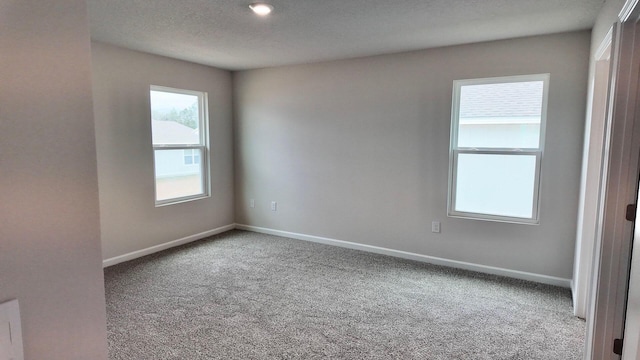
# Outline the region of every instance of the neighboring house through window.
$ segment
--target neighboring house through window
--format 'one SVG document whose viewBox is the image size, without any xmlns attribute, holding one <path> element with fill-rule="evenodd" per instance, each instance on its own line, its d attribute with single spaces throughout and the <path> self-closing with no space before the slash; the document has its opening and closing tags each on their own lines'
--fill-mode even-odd
<svg viewBox="0 0 640 360">
<path fill-rule="evenodd" d="M 184 165 L 200 164 L 200 156 L 198 151 L 191 149 L 187 150 L 183 150 L 184 158 Z"/>
<path fill-rule="evenodd" d="M 207 116 L 207 95 L 203 92 L 184 90 L 155 86 L 150 86 L 151 121 L 154 156 L 155 178 L 155 199 L 156 205 L 163 205 L 190 200 L 200 199 L 209 195 L 208 159 Z"/>
<path fill-rule="evenodd" d="M 539 222 L 539 195 L 541 160 L 543 154 L 549 74 L 454 81 L 450 158 L 449 216 L 534 224 Z"/>
</svg>

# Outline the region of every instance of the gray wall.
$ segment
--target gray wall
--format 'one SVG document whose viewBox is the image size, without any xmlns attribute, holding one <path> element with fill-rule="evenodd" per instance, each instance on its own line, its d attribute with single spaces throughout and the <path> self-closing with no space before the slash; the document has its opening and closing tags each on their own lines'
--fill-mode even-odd
<svg viewBox="0 0 640 360">
<path fill-rule="evenodd" d="M 0 1 L 0 52 L 1 56 L 0 87 L 0 303 L 15 297 L 20 301 L 25 359 L 69 360 L 107 358 L 105 309 L 103 278 L 101 265 L 98 192 L 90 65 L 90 43 L 85 0 L 50 1 L 22 0 L 18 1 Z"/>
<path fill-rule="evenodd" d="M 234 223 L 231 76 L 230 72 L 191 63 L 143 53 L 94 42 L 92 46 L 94 106 L 95 110 L 103 257 L 107 259 L 203 232 Z M 154 179 L 149 100 L 149 85 L 156 85 L 208 92 L 210 117 L 211 175 L 211 198 L 156 208 L 154 200 Z"/>
<path fill-rule="evenodd" d="M 572 274 L 590 38 L 590 32 L 585 31 L 349 60 L 239 72 L 234 76 L 236 175 L 236 223 L 337 239 L 461 261 L 570 279 Z M 451 218 L 447 218 L 448 161 L 452 84 L 453 80 L 534 73 L 551 73 L 546 146 L 542 168 L 540 225 L 522 225 Z M 431 220 L 442 221 L 442 234 L 430 233 Z M 278 212 L 270 212 L 268 203 L 278 201 Z M 256 200 L 256 208 L 248 207 L 251 198 Z"/>
</svg>

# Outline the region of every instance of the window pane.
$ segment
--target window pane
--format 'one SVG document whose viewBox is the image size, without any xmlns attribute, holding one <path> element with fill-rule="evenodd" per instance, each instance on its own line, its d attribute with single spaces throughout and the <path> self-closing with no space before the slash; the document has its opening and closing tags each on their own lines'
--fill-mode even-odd
<svg viewBox="0 0 640 360">
<path fill-rule="evenodd" d="M 540 131 L 543 97 L 543 81 L 522 82 L 472 85 L 464 85 L 460 87 L 459 121 L 458 126 L 458 147 L 483 148 L 540 148 Z"/>
<path fill-rule="evenodd" d="M 151 90 L 150 95 L 152 123 L 152 137 L 154 145 L 173 144 L 200 144 L 199 125 L 200 127 L 198 96 L 192 95 Z"/>
<path fill-rule="evenodd" d="M 187 150 L 183 150 L 184 154 L 184 164 L 186 165 L 190 165 L 194 163 L 193 160 L 193 150 L 189 149 Z"/>
<path fill-rule="evenodd" d="M 204 194 L 204 189 L 202 179 L 202 168 L 200 164 L 185 164 L 185 159 L 183 150 L 155 150 L 155 168 L 156 190 L 156 200 L 159 201 L 196 195 Z M 194 152 L 200 155 L 201 149 L 195 149 Z"/>
<path fill-rule="evenodd" d="M 533 218 L 534 187 L 536 174 L 536 155 L 497 155 L 460 153 L 458 157 L 457 166 L 457 179 L 454 210 L 460 212 L 464 212 L 523 218 Z"/>
</svg>

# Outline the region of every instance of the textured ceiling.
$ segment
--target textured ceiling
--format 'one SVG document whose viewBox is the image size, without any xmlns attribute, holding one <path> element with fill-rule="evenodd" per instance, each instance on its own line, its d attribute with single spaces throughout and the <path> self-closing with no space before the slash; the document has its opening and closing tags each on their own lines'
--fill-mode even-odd
<svg viewBox="0 0 640 360">
<path fill-rule="evenodd" d="M 268 0 L 276 9 L 266 18 L 257 17 L 247 8 L 251 1 L 233 0 L 88 0 L 92 39 L 138 50 L 232 70 L 236 70 L 323 61 L 422 49 L 434 47 L 553 33 L 591 28 L 604 0 L 314 0 Z"/>
</svg>

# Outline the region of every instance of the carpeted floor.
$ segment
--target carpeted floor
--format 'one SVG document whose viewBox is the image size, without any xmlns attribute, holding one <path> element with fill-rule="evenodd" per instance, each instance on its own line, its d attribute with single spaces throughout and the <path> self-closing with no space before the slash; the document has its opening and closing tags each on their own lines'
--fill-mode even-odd
<svg viewBox="0 0 640 360">
<path fill-rule="evenodd" d="M 582 359 L 585 323 L 572 316 L 570 292 L 565 289 L 440 267 L 374 254 L 243 231 L 231 231 L 208 239 L 105 269 L 105 275 L 110 359 L 412 359 L 486 359 L 561 360 Z"/>
</svg>

